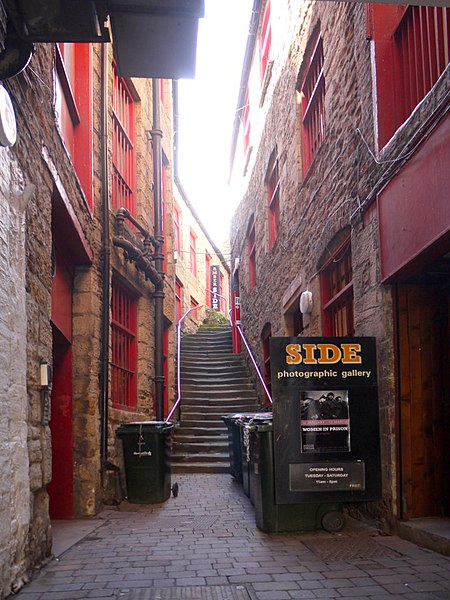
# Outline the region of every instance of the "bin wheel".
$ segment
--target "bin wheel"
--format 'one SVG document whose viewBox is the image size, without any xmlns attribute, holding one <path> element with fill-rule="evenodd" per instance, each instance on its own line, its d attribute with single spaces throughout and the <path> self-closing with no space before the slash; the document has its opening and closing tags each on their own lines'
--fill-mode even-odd
<svg viewBox="0 0 450 600">
<path fill-rule="evenodd" d="M 322 526 L 324 530 L 331 533 L 340 531 L 344 526 L 345 520 L 344 522 L 344 517 L 342 513 L 338 511 L 330 511 L 323 516 L 321 522 Z"/>
<path fill-rule="evenodd" d="M 176 482 L 172 485 L 171 490 L 174 498 L 178 497 L 179 491 L 179 486 L 177 482 Z"/>
</svg>

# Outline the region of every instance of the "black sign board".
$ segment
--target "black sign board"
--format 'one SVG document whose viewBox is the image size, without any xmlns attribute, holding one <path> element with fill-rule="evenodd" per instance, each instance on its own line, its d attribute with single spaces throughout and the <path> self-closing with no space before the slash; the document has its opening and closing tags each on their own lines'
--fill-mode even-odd
<svg viewBox="0 0 450 600">
<path fill-rule="evenodd" d="M 215 310 L 220 311 L 220 267 L 217 265 L 213 265 L 210 267 L 211 293 L 211 307 Z"/>
<path fill-rule="evenodd" d="M 276 500 L 279 504 L 304 502 L 363 501 L 378 499 L 381 489 L 376 361 L 375 338 L 350 337 L 276 338 L 270 339 L 275 458 Z"/>
</svg>

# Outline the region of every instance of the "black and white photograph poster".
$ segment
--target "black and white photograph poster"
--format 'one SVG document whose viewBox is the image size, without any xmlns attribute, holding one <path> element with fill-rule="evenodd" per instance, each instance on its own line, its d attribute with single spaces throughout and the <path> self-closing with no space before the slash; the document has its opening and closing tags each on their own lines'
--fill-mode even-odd
<svg viewBox="0 0 450 600">
<path fill-rule="evenodd" d="M 299 399 L 300 403 L 301 452 L 306 454 L 323 453 L 350 452 L 351 446 L 348 390 L 301 390 Z"/>
</svg>

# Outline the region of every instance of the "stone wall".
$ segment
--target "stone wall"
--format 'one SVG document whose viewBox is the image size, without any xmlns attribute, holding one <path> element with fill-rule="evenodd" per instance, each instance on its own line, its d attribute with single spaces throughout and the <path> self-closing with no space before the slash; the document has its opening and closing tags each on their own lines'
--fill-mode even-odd
<svg viewBox="0 0 450 600">
<path fill-rule="evenodd" d="M 377 336 L 383 488 L 383 501 L 365 507 L 365 511 L 389 523 L 396 516 L 395 443 L 395 394 L 393 364 L 393 324 L 391 291 L 388 285 L 381 286 L 378 247 L 378 225 L 376 211 L 368 208 L 375 196 L 371 192 L 389 167 L 375 163 L 366 146 L 375 147 L 372 99 L 371 42 L 366 37 L 366 6 L 357 4 L 316 2 L 306 9 L 291 3 L 273 15 L 279 33 L 284 31 L 287 38 L 285 46 L 275 53 L 272 78 L 266 94 L 263 121 L 259 136 L 253 138 L 254 147 L 245 178 L 245 192 L 232 223 L 232 256 L 241 258 L 240 277 L 241 317 L 245 333 L 260 365 L 262 361 L 261 333 L 265 324 L 270 322 L 273 336 L 290 335 L 284 315 L 290 302 L 297 301 L 300 292 L 309 289 L 313 294 L 313 314 L 304 317 L 304 335 L 322 335 L 319 270 L 345 235 L 350 235 L 352 252 L 355 325 L 355 335 Z M 307 174 L 302 173 L 300 119 L 296 96 L 297 80 L 304 67 L 303 58 L 313 33 L 318 30 L 322 33 L 324 53 L 326 137 Z M 279 159 L 280 185 L 280 235 L 271 250 L 268 243 L 267 202 L 264 180 L 269 158 L 276 147 Z M 248 224 L 252 216 L 255 221 L 257 250 L 256 257 L 256 286 L 250 290 L 246 241 Z M 405 137 L 384 151 L 395 153 L 411 136 L 412 123 L 408 131 L 398 133 Z M 240 163 L 234 166 L 236 179 L 240 179 L 243 171 Z"/>
</svg>

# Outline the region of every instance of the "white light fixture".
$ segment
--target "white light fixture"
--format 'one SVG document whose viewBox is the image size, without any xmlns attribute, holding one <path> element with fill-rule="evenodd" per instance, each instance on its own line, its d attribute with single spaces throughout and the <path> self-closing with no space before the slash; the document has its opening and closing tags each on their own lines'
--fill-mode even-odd
<svg viewBox="0 0 450 600">
<path fill-rule="evenodd" d="M 6 147 L 12 147 L 15 143 L 17 139 L 17 129 L 15 115 L 13 105 L 10 97 L 3 85 L 0 85 L 0 145 Z"/>
<path fill-rule="evenodd" d="M 300 299 L 300 310 L 302 314 L 309 314 L 312 312 L 313 304 L 313 299 L 312 294 L 310 291 L 306 290 L 301 294 Z"/>
</svg>

